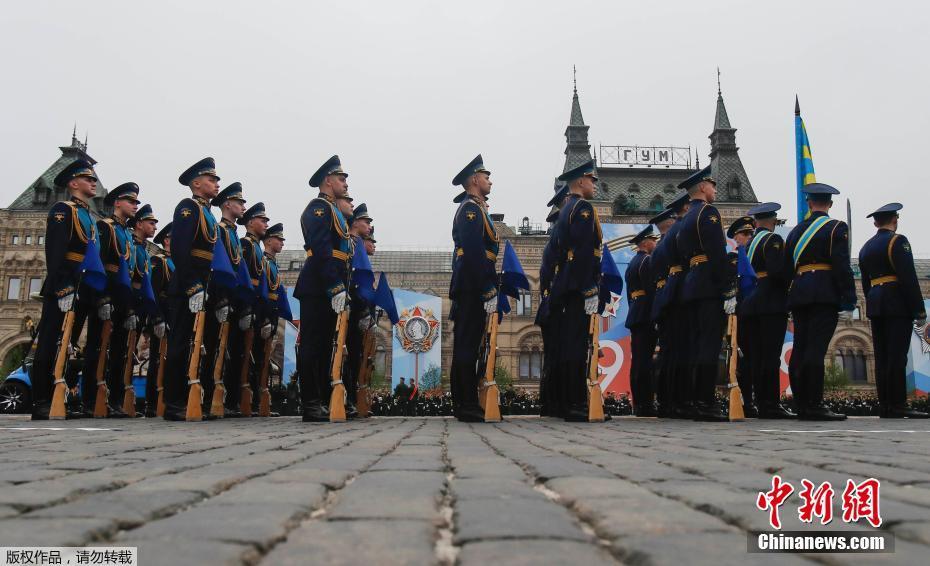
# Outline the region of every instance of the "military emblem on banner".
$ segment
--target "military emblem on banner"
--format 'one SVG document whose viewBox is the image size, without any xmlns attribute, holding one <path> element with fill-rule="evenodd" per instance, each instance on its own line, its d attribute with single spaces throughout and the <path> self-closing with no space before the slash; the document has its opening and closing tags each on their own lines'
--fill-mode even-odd
<svg viewBox="0 0 930 566">
<path fill-rule="evenodd" d="M 914 331 L 917 336 L 920 340 L 921 349 L 924 354 L 930 355 L 930 324 L 925 324 L 922 326 L 915 326 Z"/>
<path fill-rule="evenodd" d="M 605 304 L 604 309 L 604 315 L 608 317 L 616 317 L 620 309 L 621 304 L 622 296 L 612 292 L 610 292 L 611 297 L 609 302 Z"/>
<path fill-rule="evenodd" d="M 424 309 L 418 306 L 408 309 L 404 309 L 397 324 L 398 329 L 397 335 L 403 349 L 408 352 L 415 353 L 422 353 L 431 350 L 440 330 L 439 320 L 435 317 L 431 309 Z"/>
</svg>

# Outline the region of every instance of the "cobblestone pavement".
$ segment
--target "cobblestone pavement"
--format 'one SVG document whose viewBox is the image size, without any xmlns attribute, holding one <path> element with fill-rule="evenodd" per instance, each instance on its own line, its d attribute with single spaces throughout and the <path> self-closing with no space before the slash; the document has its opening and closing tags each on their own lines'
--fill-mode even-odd
<svg viewBox="0 0 930 566">
<path fill-rule="evenodd" d="M 720 424 L 623 418 L 601 425 L 571 424 L 551 419 L 512 418 L 501 424 L 465 424 L 442 418 L 378 418 L 339 425 L 308 425 L 295 418 L 236 420 L 191 424 L 146 420 L 33 423 L 18 417 L 1 417 L 0 430 L 0 546 L 138 545 L 140 564 L 488 564 L 727 564 L 749 560 L 753 563 L 926 563 L 930 541 L 930 423 L 855 418 L 839 424 L 766 421 Z M 882 527 L 896 534 L 895 554 L 747 555 L 747 530 L 768 529 L 767 514 L 755 508 L 756 493 L 769 489 L 774 472 L 800 489 L 801 478 L 832 482 L 839 501 L 846 479 L 880 478 Z M 828 529 L 799 523 L 794 500 L 780 511 L 785 530 Z M 837 517 L 829 528 L 868 531 L 871 527 L 844 523 Z"/>
</svg>

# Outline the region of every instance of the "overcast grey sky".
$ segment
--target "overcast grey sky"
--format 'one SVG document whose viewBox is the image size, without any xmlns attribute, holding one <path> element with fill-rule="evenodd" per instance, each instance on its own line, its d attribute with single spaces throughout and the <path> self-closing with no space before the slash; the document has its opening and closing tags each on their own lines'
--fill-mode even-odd
<svg viewBox="0 0 930 566">
<path fill-rule="evenodd" d="M 306 180 L 329 155 L 340 154 L 356 201 L 369 203 L 380 245 L 444 246 L 451 242 L 452 176 L 479 151 L 493 174 L 492 212 L 503 212 L 511 225 L 524 216 L 541 222 L 554 178 L 561 171 L 572 90 L 572 64 L 577 65 L 582 109 L 594 144 L 697 145 L 706 164 L 716 96 L 716 66 L 721 66 L 724 96 L 747 172 L 760 200 L 781 200 L 786 216 L 793 219 L 795 182 L 793 107 L 797 92 L 811 142 L 817 178 L 843 191 L 836 211 L 845 218 L 845 196 L 853 200 L 855 250 L 873 233 L 863 215 L 890 200 L 904 203 L 901 225 L 918 254 L 930 254 L 930 223 L 923 216 L 930 113 L 927 105 L 930 8 L 923 2 L 782 1 L 776 2 L 583 1 L 353 2 L 116 1 L 52 2 L 38 0 L 7 5 L 0 23 L 4 76 L 0 107 L 0 153 L 5 172 L 4 207 L 58 156 L 57 146 L 67 144 L 75 121 L 81 138 L 89 130 L 89 150 L 107 187 L 135 180 L 164 223 L 187 190 L 175 180 L 182 170 L 205 155 L 215 156 L 223 184 L 241 180 L 249 202 L 264 201 L 273 220 L 284 221 L 289 248 L 301 245 L 298 216 L 314 194 Z"/>
</svg>

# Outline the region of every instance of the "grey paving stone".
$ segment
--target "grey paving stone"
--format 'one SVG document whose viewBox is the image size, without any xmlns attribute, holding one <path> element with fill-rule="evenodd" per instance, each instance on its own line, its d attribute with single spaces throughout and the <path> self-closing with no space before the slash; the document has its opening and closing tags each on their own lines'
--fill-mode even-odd
<svg viewBox="0 0 930 566">
<path fill-rule="evenodd" d="M 452 492 L 456 500 L 460 501 L 480 499 L 507 499 L 520 498 L 547 499 L 541 491 L 535 489 L 525 481 L 506 478 L 467 478 L 461 479 L 455 478 L 451 485 Z"/>
<path fill-rule="evenodd" d="M 511 566 L 564 566 L 568 564 L 618 564 L 619 562 L 604 549 L 596 545 L 566 540 L 493 540 L 471 542 L 464 545 L 459 555 L 459 563 L 463 566 L 482 566 L 499 563 Z"/>
<path fill-rule="evenodd" d="M 476 540 L 488 540 L 506 538 L 548 538 L 586 541 L 591 540 L 575 522 L 570 514 L 562 505 L 546 500 L 525 498 L 507 499 L 483 499 L 456 501 L 454 508 L 455 539 L 458 544 Z"/>
<path fill-rule="evenodd" d="M 417 566 L 435 563 L 434 545 L 435 528 L 431 523 L 424 521 L 398 520 L 361 520 L 337 521 L 308 520 L 288 535 L 287 540 L 277 545 L 262 561 L 266 564 L 282 565 L 327 564 L 333 566 L 352 566 L 360 564 L 397 565 Z"/>
<path fill-rule="evenodd" d="M 444 474 L 437 472 L 413 471 L 382 471 L 364 473 L 338 493 L 328 517 L 335 519 L 410 519 L 433 520 L 439 515 L 437 509 L 445 479 Z"/>
<path fill-rule="evenodd" d="M 692 509 L 686 504 L 650 494 L 643 496 L 620 498 L 591 497 L 575 499 L 572 509 L 582 517 L 594 524 L 599 535 L 609 539 L 630 536 L 657 535 L 678 536 L 679 534 L 712 531 L 737 531 L 716 517 Z"/>
<path fill-rule="evenodd" d="M 23 517 L 39 517 L 45 518 L 76 517 L 102 518 L 114 521 L 124 527 L 128 525 L 136 526 L 154 518 L 176 511 L 201 499 L 201 494 L 195 492 L 175 490 L 164 490 L 143 492 L 126 488 L 117 491 L 86 496 L 71 502 L 50 507 L 29 513 Z"/>
</svg>

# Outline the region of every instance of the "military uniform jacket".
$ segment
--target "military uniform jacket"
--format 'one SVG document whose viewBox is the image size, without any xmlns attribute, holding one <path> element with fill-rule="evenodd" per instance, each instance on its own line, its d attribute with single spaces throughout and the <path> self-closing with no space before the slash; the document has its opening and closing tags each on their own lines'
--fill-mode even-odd
<svg viewBox="0 0 930 566">
<path fill-rule="evenodd" d="M 763 228 L 759 228 L 747 247 L 746 253 L 757 276 L 757 284 L 749 295 L 740 299 L 740 314 L 744 316 L 753 316 L 769 314 L 787 313 L 787 283 L 783 276 L 782 266 L 784 261 L 785 244 L 781 236 Z"/>
<path fill-rule="evenodd" d="M 260 242 L 253 234 L 248 233 L 238 241 L 241 257 L 239 262 L 244 262 L 253 292 L 243 292 L 239 298 L 239 308 L 247 307 L 253 309 L 257 315 L 261 314 L 268 299 L 262 297 L 260 291 L 262 280 L 265 276 L 266 262 Z M 246 287 L 243 282 L 242 287 Z"/>
<path fill-rule="evenodd" d="M 143 297 L 143 280 L 146 276 L 151 277 L 151 265 L 145 242 L 138 240 L 133 234 L 132 239 L 132 257 L 130 273 L 131 282 L 133 290 L 133 308 L 138 311 L 142 311 Z"/>
<path fill-rule="evenodd" d="M 170 294 L 190 296 L 205 289 L 209 278 L 214 246 L 219 235 L 219 227 L 210 210 L 209 202 L 199 197 L 185 198 L 177 205 L 173 217 L 172 240 L 172 255 L 176 268 L 171 281 Z"/>
<path fill-rule="evenodd" d="M 541 326 L 545 324 L 548 320 L 550 312 L 550 298 L 551 286 L 555 273 L 557 259 L 559 255 L 559 250 L 557 241 L 553 234 L 549 240 L 543 250 L 541 259 L 539 280 L 540 292 L 540 304 L 534 321 L 536 325 Z"/>
<path fill-rule="evenodd" d="M 677 235 L 681 227 L 681 222 L 677 220 L 660 240 L 650 257 L 650 265 L 655 292 L 651 309 L 652 320 L 657 321 L 663 317 L 667 308 L 680 301 L 680 284 L 684 275 L 684 269 L 678 249 Z"/>
<path fill-rule="evenodd" d="M 625 273 L 625 278 L 627 285 L 627 296 L 629 308 L 625 325 L 628 329 L 652 323 L 651 311 L 655 290 L 651 266 L 651 256 L 644 251 L 638 251 L 636 255 L 632 258 Z"/>
<path fill-rule="evenodd" d="M 174 263 L 170 256 L 161 254 L 157 254 L 151 257 L 151 275 L 153 291 L 158 302 L 162 318 L 168 320 L 168 290 L 174 269 Z"/>
<path fill-rule="evenodd" d="M 906 237 L 882 228 L 877 234 L 868 240 L 859 253 L 859 263 L 863 291 L 866 301 L 866 313 L 869 318 L 884 317 L 897 317 L 920 318 L 925 316 L 924 302 L 914 265 L 911 247 Z"/>
<path fill-rule="evenodd" d="M 681 297 L 684 303 L 704 299 L 722 299 L 733 295 L 732 278 L 728 276 L 726 242 L 721 224 L 721 215 L 715 207 L 701 200 L 692 200 L 689 211 L 681 221 L 681 227 L 676 236 L 679 252 L 683 261 L 687 261 L 688 269 L 684 280 Z"/>
<path fill-rule="evenodd" d="M 132 243 L 133 237 L 127 226 L 112 216 L 96 222 L 100 240 L 100 254 L 107 278 L 106 292 L 114 305 L 127 310 L 129 314 L 134 310 L 135 302 L 134 294 L 127 291 L 119 281 L 120 262 L 125 262 L 131 280 L 135 267 L 135 256 Z"/>
<path fill-rule="evenodd" d="M 327 195 L 321 193 L 319 197 L 311 200 L 301 216 L 301 224 L 304 240 L 304 247 L 307 257 L 296 284 L 294 294 L 298 299 L 306 297 L 324 295 L 330 298 L 341 292 L 346 291 L 352 254 L 351 243 L 346 220 Z"/>
<path fill-rule="evenodd" d="M 601 248 L 603 237 L 598 216 L 591 203 L 574 194 L 569 194 L 560 212 L 555 225 L 555 230 L 559 243 L 560 254 L 557 270 L 553 281 L 551 294 L 555 300 L 571 292 L 579 292 L 586 298 L 597 296 L 599 291 Z"/>
<path fill-rule="evenodd" d="M 788 293 L 788 308 L 818 304 L 836 305 L 837 310 L 851 310 L 855 308 L 856 300 L 853 274 L 851 269 L 848 242 L 848 227 L 845 222 L 828 218 L 825 212 L 815 212 L 793 229 L 786 240 L 783 268 L 785 279 L 791 281 Z M 820 229 L 813 233 L 808 230 L 815 221 L 824 223 Z M 806 235 L 806 243 L 801 239 Z M 826 221 L 817 221 L 823 217 Z M 795 261 L 796 250 L 798 257 Z"/>
<path fill-rule="evenodd" d="M 275 259 L 265 253 L 264 258 L 264 268 L 262 276 L 266 278 L 268 290 L 268 300 L 261 305 L 261 310 L 260 314 L 263 320 L 267 320 L 276 330 L 279 316 L 278 302 L 280 293 L 286 293 L 286 289 L 282 286 L 282 282 L 278 267 Z"/>
<path fill-rule="evenodd" d="M 498 293 L 498 279 L 495 266 L 500 245 L 500 239 L 483 203 L 479 203 L 474 197 L 468 196 L 460 205 L 454 217 L 452 233 L 455 249 L 452 264 L 453 271 L 450 283 L 449 298 L 454 299 L 469 295 L 478 295 L 485 300 L 493 298 Z"/>
<path fill-rule="evenodd" d="M 84 259 L 89 239 L 97 237 L 97 230 L 86 204 L 78 199 L 67 201 L 61 201 L 55 204 L 48 213 L 46 230 L 45 251 L 47 274 L 40 293 L 43 298 L 61 297 L 76 292 L 81 274 L 79 269 Z"/>
</svg>

